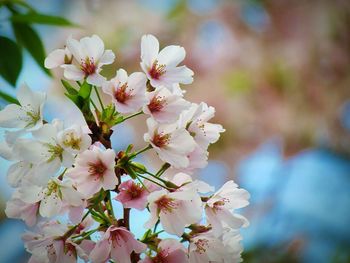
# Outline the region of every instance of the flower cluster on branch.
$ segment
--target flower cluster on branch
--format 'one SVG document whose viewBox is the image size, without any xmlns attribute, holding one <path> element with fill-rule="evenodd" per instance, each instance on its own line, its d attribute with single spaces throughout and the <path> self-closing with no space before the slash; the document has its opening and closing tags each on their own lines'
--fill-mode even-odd
<svg viewBox="0 0 350 263">
<path fill-rule="evenodd" d="M 160 49 L 158 40 L 153 35 L 144 35 L 141 40 L 141 67 L 143 71 L 129 74 L 123 69 L 119 69 L 114 78 L 108 80 L 101 74 L 102 66 L 114 63 L 115 55 L 111 50 L 105 50 L 103 42 L 97 35 L 78 40 L 69 38 L 64 49 L 55 50 L 44 60 L 47 68 L 63 68 L 64 77 L 61 81 L 66 91 L 66 96 L 81 110 L 87 125 L 66 127 L 64 120 L 55 119 L 49 122 L 42 117 L 46 97 L 45 93 L 34 91 L 25 85 L 18 89 L 17 96 L 19 103 L 6 106 L 0 113 L 0 127 L 8 129 L 0 151 L 1 156 L 13 162 L 8 171 L 8 182 L 15 190 L 6 207 L 7 217 L 22 219 L 33 230 L 22 235 L 26 250 L 31 254 L 30 262 L 76 262 L 79 258 L 87 262 L 148 263 L 171 263 L 240 262 L 242 249 L 239 229 L 248 225 L 248 220 L 234 211 L 248 205 L 249 194 L 232 181 L 228 181 L 218 190 L 204 182 L 193 178 L 193 173 L 207 165 L 209 145 L 216 142 L 224 130 L 222 126 L 210 122 L 216 110 L 203 102 L 198 104 L 187 101 L 179 84 L 190 84 L 193 80 L 193 72 L 185 66 L 178 66 L 185 58 L 184 47 L 173 45 Z M 116 152 L 111 146 L 111 136 L 117 125 L 141 114 L 147 115 L 147 131 L 144 135 L 145 147 L 135 151 L 132 144 L 122 151 Z M 143 236 L 136 237 L 130 224 L 130 209 L 136 209 L 149 214 Z M 156 173 L 134 159 L 146 151 L 154 151 L 164 163 Z M 122 203 L 122 213 L 115 211 L 114 202 Z M 109 103 L 103 103 L 100 96 L 101 91 L 109 98 Z M 97 96 L 95 102 L 91 95 L 94 91 Z"/>
</svg>

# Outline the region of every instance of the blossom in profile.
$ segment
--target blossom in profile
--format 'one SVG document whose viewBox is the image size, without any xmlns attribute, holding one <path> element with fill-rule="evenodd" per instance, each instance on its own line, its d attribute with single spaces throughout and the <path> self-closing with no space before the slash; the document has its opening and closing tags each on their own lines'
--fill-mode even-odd
<svg viewBox="0 0 350 263">
<path fill-rule="evenodd" d="M 193 103 L 192 104 L 189 110 L 185 111 L 181 114 L 180 121 L 180 126 L 185 127 L 190 133 L 193 137 L 197 144 L 202 148 L 206 150 L 210 144 L 215 143 L 219 138 L 221 133 L 226 130 L 219 124 L 213 124 L 208 121 L 213 118 L 215 113 L 215 108 L 207 105 L 207 104 L 203 102 L 199 104 Z"/>
<path fill-rule="evenodd" d="M 141 61 L 140 65 L 150 81 L 150 84 L 154 87 L 165 86 L 171 89 L 172 85 L 180 83 L 183 84 L 189 84 L 193 82 L 193 71 L 185 66 L 177 66 L 184 60 L 186 53 L 184 48 L 179 46 L 174 45 L 168 46 L 163 49 L 159 52 L 159 43 L 156 37 L 150 35 L 144 35 L 141 40 Z"/>
<path fill-rule="evenodd" d="M 7 128 L 11 128 L 24 129 L 28 131 L 33 131 L 38 129 L 43 126 L 43 110 L 44 104 L 46 100 L 46 94 L 41 92 L 36 91 L 32 91 L 28 86 L 24 84 L 18 88 L 17 93 L 17 98 L 20 104 L 20 105 L 15 104 L 11 104 L 7 105 L 4 109 L 0 111 L 0 127 Z"/>
<path fill-rule="evenodd" d="M 153 118 L 147 119 L 148 132 L 144 134 L 144 140 L 152 145 L 153 148 L 157 153 L 160 159 L 172 165 L 176 168 L 184 168 L 188 166 L 190 162 L 187 155 L 191 153 L 195 148 L 196 146 L 195 142 L 192 137 L 189 133 L 185 128 L 178 128 L 176 124 L 161 124 L 157 123 Z"/>
<path fill-rule="evenodd" d="M 234 181 L 230 180 L 223 185 L 212 197 L 210 197 L 206 204 L 205 209 L 206 214 L 208 223 L 210 223 L 212 227 L 214 234 L 218 236 L 222 234 L 224 226 L 228 226 L 237 229 L 248 224 L 247 219 L 241 215 L 235 214 L 230 210 L 238 209 L 247 206 L 249 203 L 249 194 L 246 190 L 238 188 L 238 185 L 234 183 Z"/>
<path fill-rule="evenodd" d="M 106 262 L 109 258 L 119 263 L 131 263 L 130 256 L 133 251 L 137 253 L 141 253 L 143 251 L 148 247 L 144 244 L 136 240 L 133 234 L 129 232 L 126 228 L 111 225 L 106 231 L 103 235 L 100 241 L 98 241 L 93 249 L 90 254 L 90 258 L 93 263 L 99 263 Z"/>
<path fill-rule="evenodd" d="M 115 57 L 114 53 L 110 50 L 105 50 L 103 41 L 96 35 L 89 37 L 85 37 L 79 40 L 79 41 L 70 37 L 67 41 L 67 46 L 69 50 L 73 56 L 73 60 L 71 64 L 64 64 L 60 66 L 64 69 L 64 77 L 70 80 L 79 81 L 86 79 L 87 83 L 97 86 L 102 86 L 105 80 L 105 79 L 100 73 L 103 65 L 113 64 Z"/>
<path fill-rule="evenodd" d="M 44 62 L 44 66 L 49 69 L 53 69 L 61 66 L 67 64 L 71 64 L 73 59 L 73 56 L 69 49 L 66 47 L 63 49 L 57 49 L 51 52 L 47 57 Z"/>
<path fill-rule="evenodd" d="M 146 85 L 147 79 L 144 73 L 138 72 L 132 73 L 129 77 L 124 69 L 119 69 L 117 72 L 116 77 L 107 82 L 103 86 L 103 91 L 112 97 L 112 101 L 115 106 L 117 111 L 123 113 L 132 113 L 137 111 L 141 108 L 147 103 L 146 90 Z"/>
<path fill-rule="evenodd" d="M 115 161 L 116 153 L 111 149 L 104 150 L 92 145 L 91 148 L 77 155 L 75 160 L 74 167 L 68 170 L 66 174 L 68 177 L 72 178 L 75 183 L 77 187 L 78 191 L 84 194 L 86 198 L 89 198 L 102 189 L 106 190 L 110 190 L 114 189 L 118 183 L 118 179 L 114 172 L 115 165 Z"/>
</svg>

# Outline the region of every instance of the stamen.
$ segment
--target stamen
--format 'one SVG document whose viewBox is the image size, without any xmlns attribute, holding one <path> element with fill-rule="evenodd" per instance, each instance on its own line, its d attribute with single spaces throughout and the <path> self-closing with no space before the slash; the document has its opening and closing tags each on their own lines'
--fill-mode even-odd
<svg viewBox="0 0 350 263">
<path fill-rule="evenodd" d="M 165 102 L 164 97 L 158 96 L 154 96 L 156 97 L 153 97 L 148 105 L 149 110 L 153 113 L 153 112 L 157 112 L 161 111 L 164 106 Z"/>
<path fill-rule="evenodd" d="M 149 70 L 149 74 L 153 79 L 157 79 L 158 80 L 166 71 L 166 66 L 163 64 L 159 65 L 157 60 L 155 60 L 152 66 Z"/>
<path fill-rule="evenodd" d="M 126 89 L 128 86 L 126 82 L 125 84 L 124 84 L 116 90 L 114 96 L 117 101 L 123 104 L 131 97 L 130 93 L 127 92 Z"/>
<path fill-rule="evenodd" d="M 107 169 L 107 168 L 104 163 L 100 160 L 99 160 L 95 163 L 89 163 L 89 169 L 88 171 L 92 177 L 93 176 L 103 177 L 105 172 Z"/>
<path fill-rule="evenodd" d="M 81 70 L 85 73 L 85 77 L 86 77 L 94 73 L 95 73 L 96 69 L 96 66 L 94 62 L 93 58 L 88 58 L 88 57 L 85 59 L 86 60 L 81 62 Z"/>
<path fill-rule="evenodd" d="M 155 202 L 159 210 L 165 213 L 170 213 L 175 209 L 176 209 L 178 205 L 175 201 L 175 200 L 166 196 L 163 196 Z"/>
<path fill-rule="evenodd" d="M 158 133 L 160 134 L 155 134 L 152 141 L 154 145 L 160 148 L 164 147 L 165 146 L 169 143 L 170 139 L 170 134 L 166 134 Z"/>
</svg>

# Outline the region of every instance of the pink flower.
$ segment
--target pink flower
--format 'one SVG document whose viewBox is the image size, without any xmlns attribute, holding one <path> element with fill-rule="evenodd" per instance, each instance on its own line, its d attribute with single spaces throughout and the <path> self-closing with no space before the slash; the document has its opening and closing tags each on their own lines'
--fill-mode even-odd
<svg viewBox="0 0 350 263">
<path fill-rule="evenodd" d="M 158 250 L 157 253 L 158 254 L 153 257 L 148 257 L 143 260 L 140 261 L 140 263 L 160 263 L 158 262 L 165 263 L 184 263 L 188 262 L 188 258 L 184 246 L 178 241 L 174 239 L 168 238 L 170 239 L 165 239 L 160 242 L 158 246 Z"/>
<path fill-rule="evenodd" d="M 111 259 L 119 263 L 131 263 L 130 256 L 133 251 L 136 253 L 140 253 L 145 250 L 146 250 L 147 246 L 134 238 L 133 234 L 126 229 L 122 227 L 110 226 L 104 234 L 102 238 L 96 245 L 92 251 L 91 250 L 90 258 L 93 263 L 101 263 Z"/>
<path fill-rule="evenodd" d="M 147 204 L 147 198 L 151 191 L 153 191 L 158 187 L 154 186 L 156 185 L 150 184 L 146 180 L 144 183 L 147 188 L 146 190 L 142 185 L 136 183 L 132 180 L 128 180 L 120 184 L 119 188 L 118 188 L 120 192 L 119 193 L 115 199 L 121 202 L 125 208 L 134 208 L 140 210 L 146 209 L 145 208 Z"/>
<path fill-rule="evenodd" d="M 20 198 L 16 197 L 16 191 L 12 198 L 7 202 L 5 212 L 8 218 L 15 218 L 22 219 L 29 226 L 33 226 L 36 224 L 39 207 L 39 202 L 33 203 L 27 203 L 21 200 Z"/>
<path fill-rule="evenodd" d="M 118 179 L 115 175 L 114 171 L 115 163 L 115 153 L 112 149 L 102 150 L 94 146 L 90 149 L 85 151 L 77 156 L 75 162 L 75 166 L 68 171 L 67 171 L 66 175 L 70 177 L 75 181 L 78 191 L 84 194 L 86 198 L 90 198 L 102 188 L 105 190 L 111 190 L 115 188 L 118 183 Z"/>
</svg>

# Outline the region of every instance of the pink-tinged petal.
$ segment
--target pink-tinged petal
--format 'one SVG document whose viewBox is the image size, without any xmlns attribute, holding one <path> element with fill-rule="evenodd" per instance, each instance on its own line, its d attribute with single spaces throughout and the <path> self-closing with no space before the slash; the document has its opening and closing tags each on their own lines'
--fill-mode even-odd
<svg viewBox="0 0 350 263">
<path fill-rule="evenodd" d="M 70 206 L 69 208 L 69 212 L 68 217 L 69 215 L 69 219 L 73 224 L 77 224 L 80 223 L 81 219 L 82 219 L 85 207 L 86 206 L 83 205 L 79 206 Z"/>
<path fill-rule="evenodd" d="M 175 67 L 181 62 L 184 60 L 186 53 L 184 48 L 179 46 L 173 45 L 166 47 L 159 52 L 158 59 L 158 63 L 166 65 L 168 67 Z"/>
<path fill-rule="evenodd" d="M 100 180 L 97 178 L 91 177 L 90 180 L 92 181 L 86 180 L 80 182 L 77 186 L 79 192 L 83 194 L 86 198 L 90 198 L 102 188 L 102 184 Z"/>
<path fill-rule="evenodd" d="M 128 76 L 127 72 L 123 69 L 119 69 L 118 71 L 117 69 L 116 76 L 116 80 L 121 84 L 123 84 L 128 82 Z"/>
<path fill-rule="evenodd" d="M 107 190 L 111 190 L 115 189 L 115 188 L 118 183 L 118 179 L 115 174 L 116 173 L 111 172 L 104 174 L 102 181 L 102 185 L 103 189 Z"/>
<path fill-rule="evenodd" d="M 41 200 L 39 210 L 40 215 L 44 217 L 52 217 L 55 215 L 59 214 L 62 207 L 62 202 L 60 198 L 57 193 L 53 192 L 50 195 L 46 196 Z"/>
<path fill-rule="evenodd" d="M 74 65 L 63 65 L 60 67 L 64 68 L 64 77 L 69 80 L 79 81 L 84 79 L 85 75 L 85 74 L 81 69 Z"/>
<path fill-rule="evenodd" d="M 141 59 L 147 66 L 151 66 L 156 59 L 159 51 L 159 43 L 157 39 L 152 35 L 148 34 L 150 35 L 146 35 L 142 36 L 141 43 Z"/>
<path fill-rule="evenodd" d="M 61 65 L 65 64 L 65 59 L 66 53 L 64 49 L 58 49 L 53 51 L 52 51 L 45 60 L 44 62 L 44 66 L 49 69 L 52 69 L 60 66 Z"/>
<path fill-rule="evenodd" d="M 106 261 L 110 258 L 111 246 L 110 241 L 107 239 L 103 239 L 103 240 L 98 242 L 92 250 L 89 256 L 92 262 L 95 263 L 102 263 Z"/>
<path fill-rule="evenodd" d="M 104 65 L 112 64 L 113 63 L 115 59 L 115 55 L 112 50 L 105 50 L 105 51 L 99 61 L 99 64 Z"/>
</svg>

